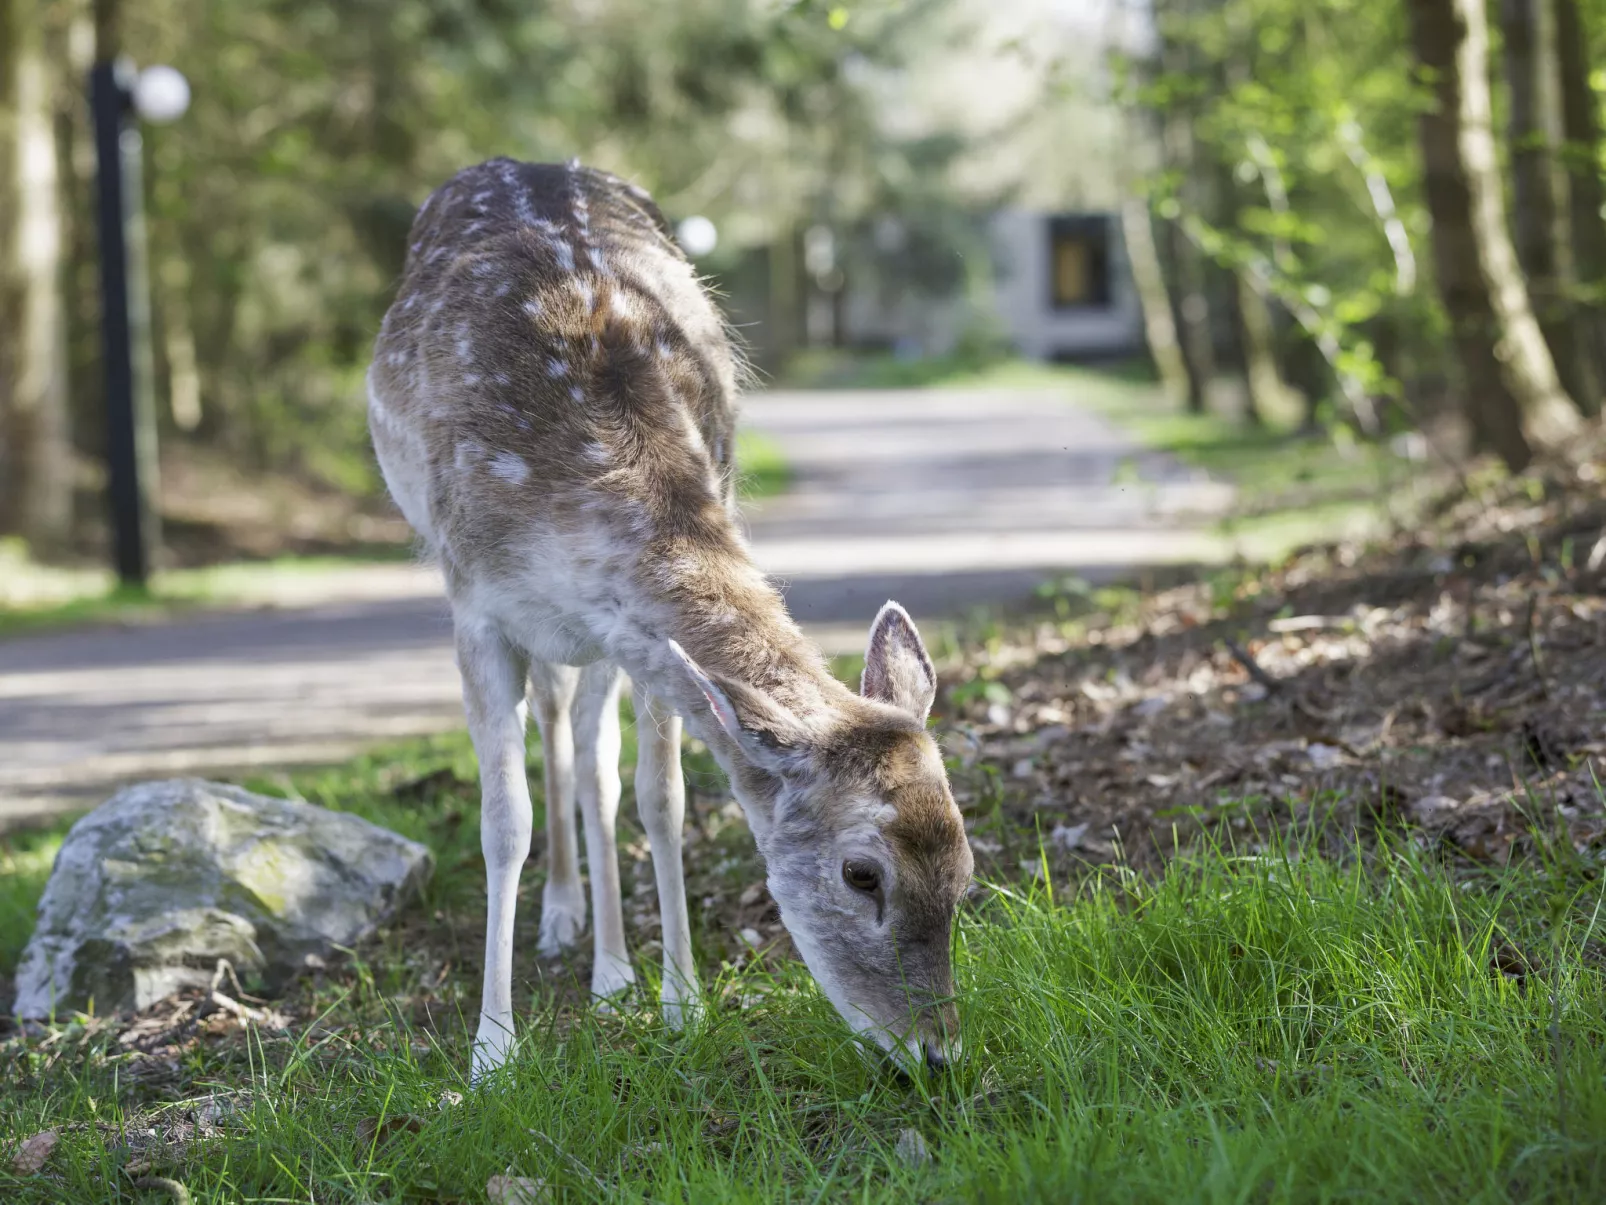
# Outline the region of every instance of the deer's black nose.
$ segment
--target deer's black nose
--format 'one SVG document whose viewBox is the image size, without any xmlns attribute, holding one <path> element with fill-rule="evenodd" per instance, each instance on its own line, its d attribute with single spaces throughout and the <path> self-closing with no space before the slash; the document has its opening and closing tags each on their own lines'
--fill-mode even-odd
<svg viewBox="0 0 1606 1205">
<path fill-rule="evenodd" d="M 939 1044 L 929 1042 L 924 1044 L 924 1052 L 925 1062 L 929 1070 L 933 1072 L 940 1072 L 947 1068 L 949 1060 Z"/>
</svg>

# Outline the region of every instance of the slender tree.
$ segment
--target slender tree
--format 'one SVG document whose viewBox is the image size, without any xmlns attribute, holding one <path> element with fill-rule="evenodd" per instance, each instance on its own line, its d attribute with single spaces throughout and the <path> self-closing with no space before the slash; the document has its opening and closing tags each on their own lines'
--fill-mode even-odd
<svg viewBox="0 0 1606 1205">
<path fill-rule="evenodd" d="M 1548 0 L 1501 0 L 1500 8 L 1506 76 L 1509 87 L 1509 152 L 1513 179 L 1512 216 L 1515 252 L 1526 278 L 1535 313 L 1563 388 L 1585 413 L 1599 412 L 1599 389 L 1591 350 L 1575 311 L 1572 264 L 1565 179 L 1555 156 L 1561 127 L 1554 15 Z"/>
<path fill-rule="evenodd" d="M 7 291 L 16 316 L 10 340 L 9 389 L 5 419 L 6 473 L 4 509 L 12 526 L 36 546 L 58 545 L 68 534 L 71 519 L 72 481 L 67 406 L 64 309 L 61 287 L 62 238 L 54 117 L 58 73 L 44 50 L 44 11 L 26 0 L 8 0 L 5 23 L 11 25 L 4 78 L 11 115 L 8 170 L 9 252 L 5 257 L 11 281 Z"/>
<path fill-rule="evenodd" d="M 1603 188 L 1599 164 L 1600 134 L 1595 96 L 1590 85 L 1590 31 L 1577 0 L 1553 0 L 1559 65 L 1563 140 L 1562 160 L 1568 179 L 1570 229 L 1575 270 L 1580 290 L 1577 308 L 1584 321 L 1582 334 L 1594 356 L 1597 379 L 1606 383 L 1606 215 L 1606 192 Z"/>
<path fill-rule="evenodd" d="M 1120 209 L 1123 240 L 1143 315 L 1147 345 L 1166 394 L 1176 405 L 1186 405 L 1191 392 L 1190 377 L 1178 338 L 1171 302 L 1164 278 L 1155 238 L 1150 205 L 1143 197 L 1129 192 Z"/>
</svg>

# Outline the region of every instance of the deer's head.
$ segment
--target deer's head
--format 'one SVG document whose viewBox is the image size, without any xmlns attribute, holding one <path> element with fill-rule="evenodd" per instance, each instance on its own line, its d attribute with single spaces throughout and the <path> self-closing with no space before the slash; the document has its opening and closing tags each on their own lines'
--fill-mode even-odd
<svg viewBox="0 0 1606 1205">
<path fill-rule="evenodd" d="M 724 739 L 725 760 L 766 859 L 769 887 L 790 933 L 821 988 L 856 1034 L 887 1051 L 905 1071 L 921 1063 L 939 1068 L 958 1054 L 959 1036 L 950 951 L 955 912 L 968 887 L 974 863 L 962 820 L 949 790 L 940 751 L 924 727 L 936 690 L 935 672 L 914 624 L 901 607 L 889 601 L 872 625 L 859 697 L 849 693 L 825 716 L 797 716 L 751 685 L 715 681 L 681 652 L 680 657 L 701 691 Z"/>
</svg>

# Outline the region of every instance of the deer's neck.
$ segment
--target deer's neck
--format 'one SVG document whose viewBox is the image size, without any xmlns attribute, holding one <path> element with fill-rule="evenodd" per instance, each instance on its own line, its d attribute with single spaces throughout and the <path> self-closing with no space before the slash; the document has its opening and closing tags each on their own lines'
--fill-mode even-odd
<svg viewBox="0 0 1606 1205">
<path fill-rule="evenodd" d="M 663 644 L 673 638 L 716 680 L 737 681 L 760 690 L 801 719 L 838 707 L 847 690 L 830 673 L 824 659 L 788 614 L 781 598 L 733 536 L 676 549 L 668 556 L 646 555 L 644 567 L 658 586 L 652 609 L 662 628 Z M 666 659 L 663 663 L 672 679 L 683 676 Z"/>
<path fill-rule="evenodd" d="M 632 675 L 675 706 L 692 731 L 719 754 L 724 742 L 699 691 L 668 647 L 673 639 L 716 681 L 737 682 L 756 689 L 811 728 L 827 727 L 851 705 L 852 693 L 832 676 L 822 656 L 789 616 L 780 597 L 752 561 L 733 530 L 696 540 L 668 541 L 653 546 L 641 555 L 637 576 L 639 604 L 629 624 L 629 649 L 619 648 L 616 653 Z"/>
</svg>

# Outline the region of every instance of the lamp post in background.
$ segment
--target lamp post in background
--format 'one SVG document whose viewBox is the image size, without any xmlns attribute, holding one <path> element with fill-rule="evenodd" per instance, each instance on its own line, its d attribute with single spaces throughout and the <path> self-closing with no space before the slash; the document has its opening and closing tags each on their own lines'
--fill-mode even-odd
<svg viewBox="0 0 1606 1205">
<path fill-rule="evenodd" d="M 158 541 L 157 519 L 151 503 L 156 483 L 156 448 L 146 246 L 142 204 L 142 142 L 135 116 L 155 123 L 176 120 L 189 106 L 189 86 L 173 67 L 155 66 L 138 73 L 127 59 L 97 61 L 89 77 L 97 162 L 97 210 L 102 292 L 102 332 L 106 395 L 106 457 L 115 567 L 122 585 L 143 588 L 149 575 L 152 549 Z"/>
</svg>

